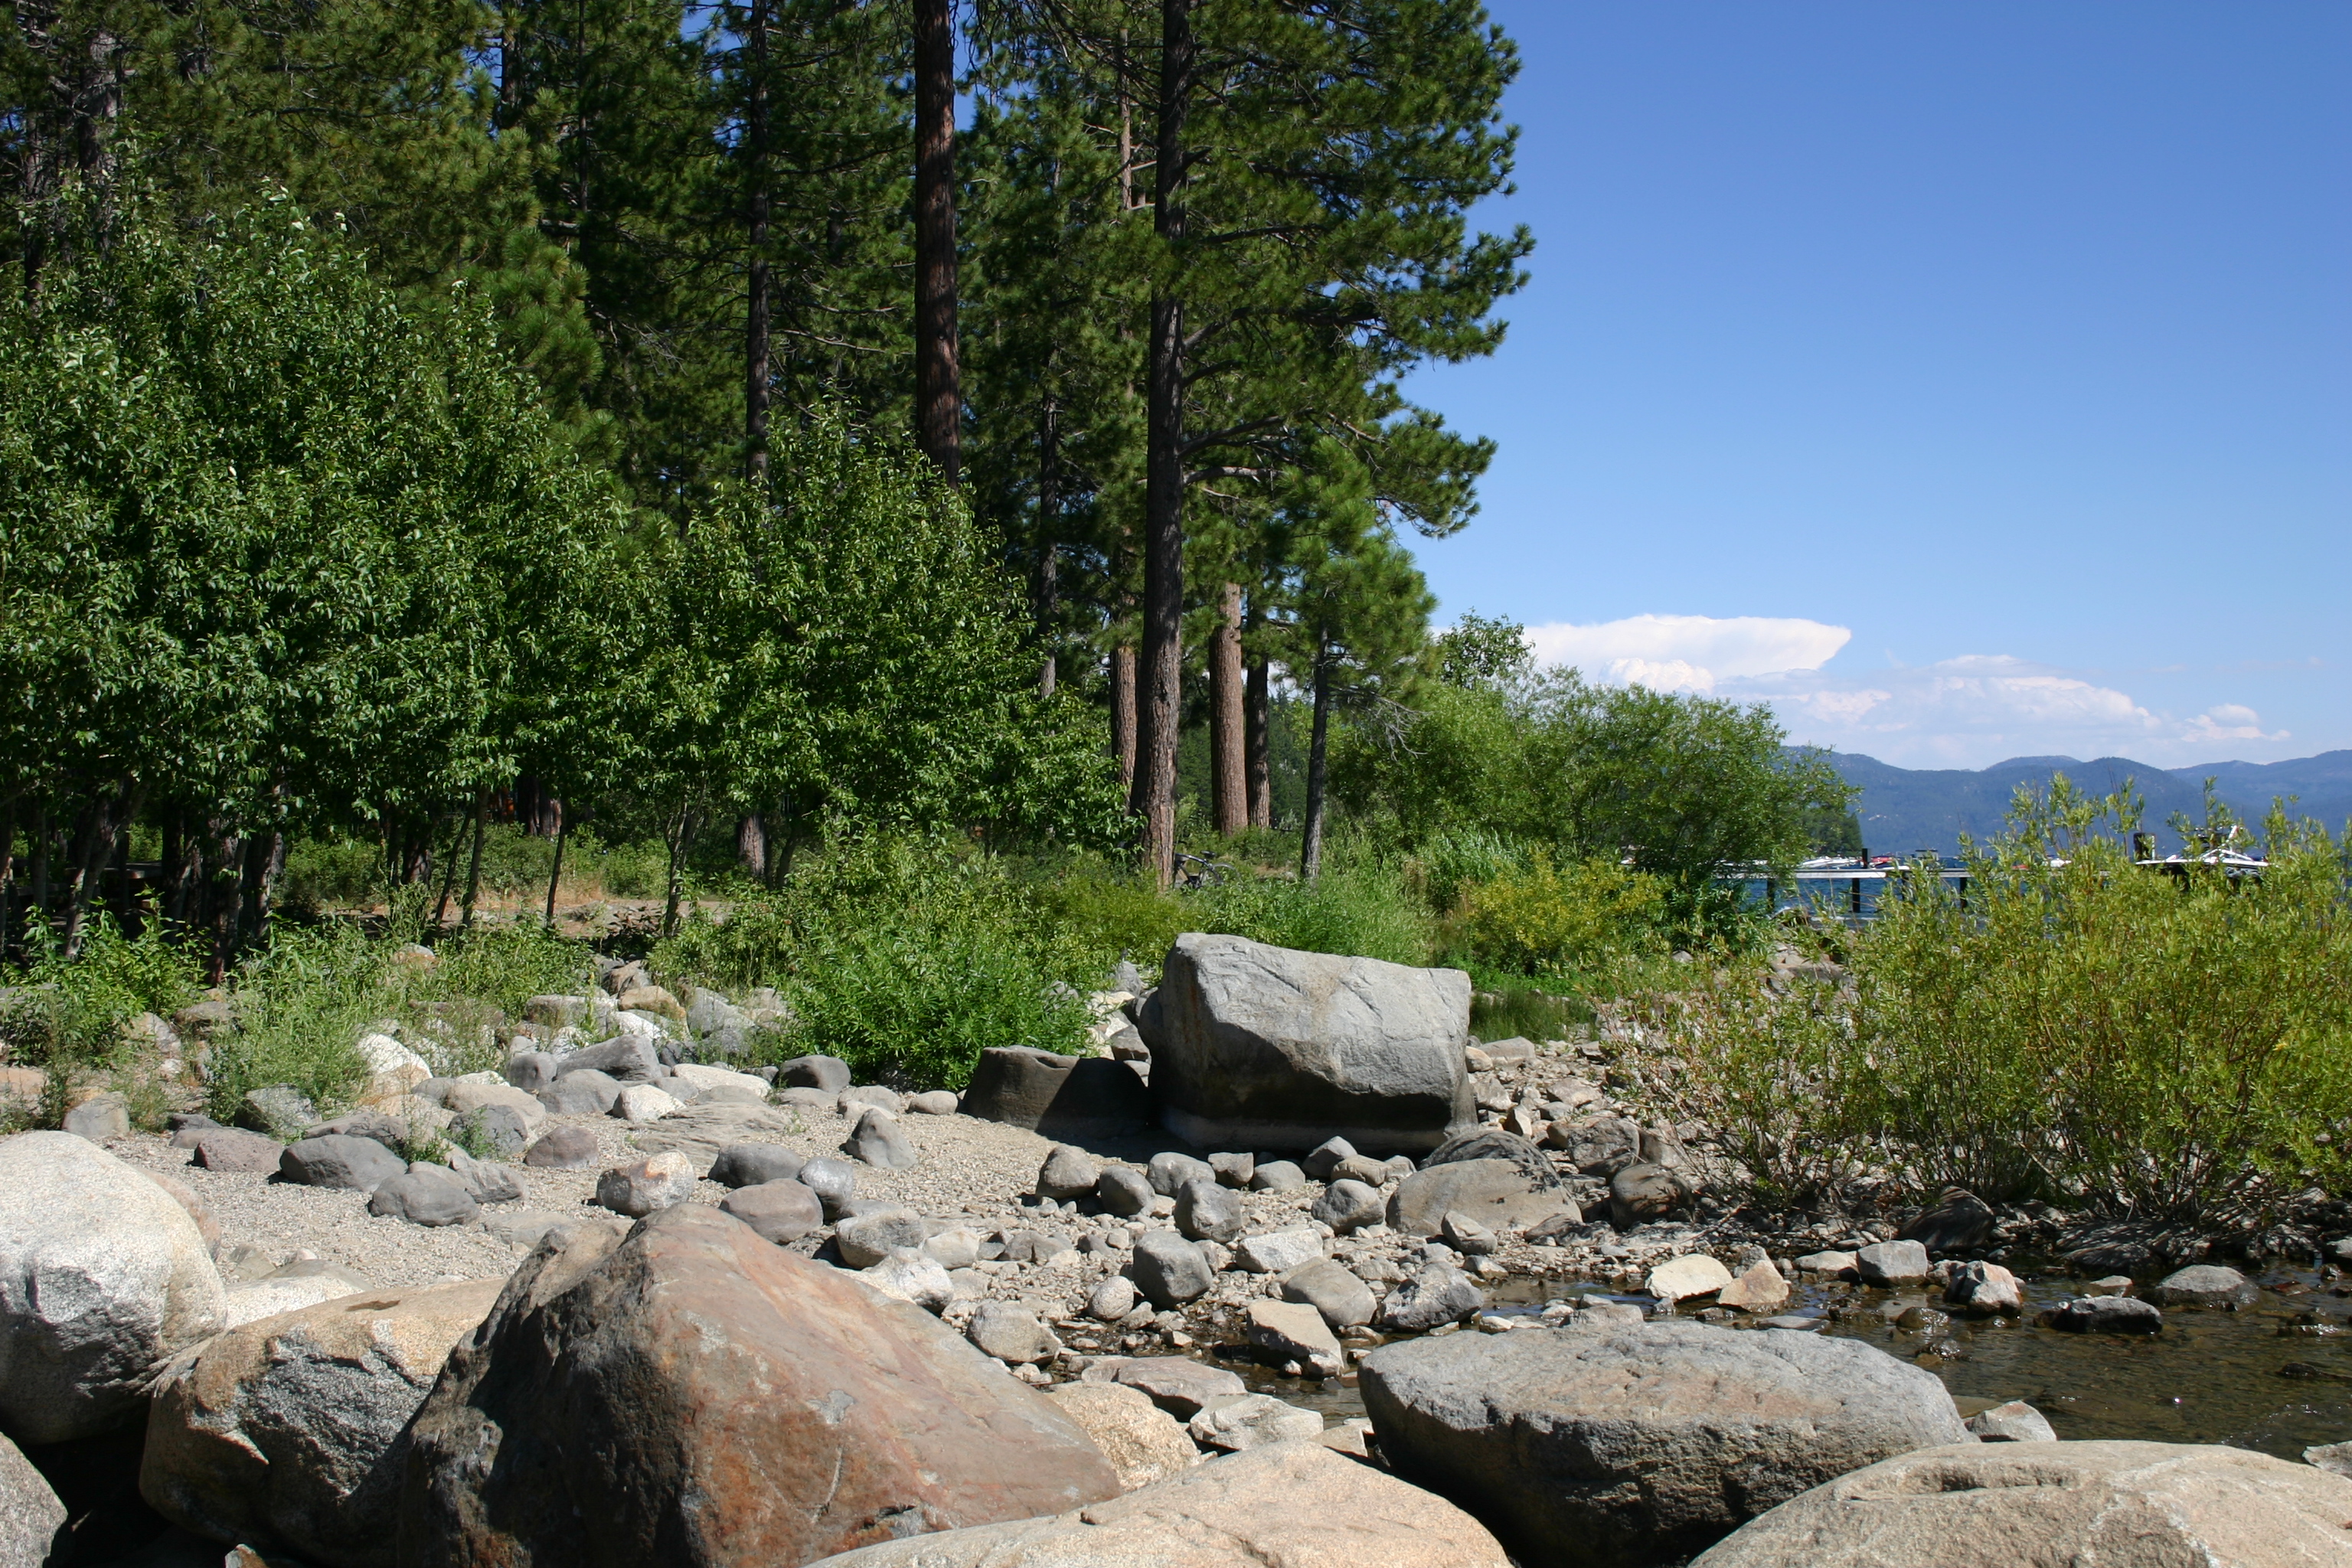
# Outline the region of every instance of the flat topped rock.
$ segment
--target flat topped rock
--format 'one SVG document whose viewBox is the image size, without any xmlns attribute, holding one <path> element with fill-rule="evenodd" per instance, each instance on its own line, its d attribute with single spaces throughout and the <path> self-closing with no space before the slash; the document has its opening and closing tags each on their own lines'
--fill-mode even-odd
<svg viewBox="0 0 2352 1568">
<path fill-rule="evenodd" d="M 1532 1185 L 1518 1164 L 1505 1159 L 1476 1159 L 1431 1165 L 1402 1179 L 1385 1206 L 1388 1225 L 1401 1235 L 1418 1237 L 1440 1235 L 1447 1214 L 1458 1213 L 1495 1232 L 1538 1224 L 1556 1215 L 1568 1216 L 1569 1223 L 1580 1223 L 1581 1214 L 1565 1192 L 1556 1187 L 1538 1190 Z"/>
<path fill-rule="evenodd" d="M 698 1178 L 709 1174 L 724 1147 L 734 1143 L 762 1141 L 793 1133 L 802 1124 L 789 1109 L 746 1103 L 723 1102 L 691 1106 L 670 1113 L 631 1135 L 630 1143 L 649 1153 L 673 1151 L 688 1155 Z"/>
<path fill-rule="evenodd" d="M 1738 1331 L 1684 1321 L 1493 1335 L 1465 1333 L 1384 1345 L 1361 1364 L 1362 1393 L 1386 1458 L 1397 1475 L 1452 1498 L 1486 1521 L 1523 1561 L 1633 1567 L 1698 1551 L 1765 1510 L 1847 1471 L 1917 1447 L 1968 1440 L 1960 1417 L 1938 1379 L 1858 1341 L 1791 1333 Z"/>
<path fill-rule="evenodd" d="M 1189 933 L 1179 936 L 1167 955 L 1161 984 L 1143 1009 L 1138 1025 L 1152 1053 L 1152 1092 L 1165 1126 L 1187 1141 L 1206 1148 L 1310 1149 L 1336 1135 L 1370 1155 L 1432 1150 L 1473 1119 L 1463 1056 L 1468 1027 L 1469 980 L 1460 970 L 1413 968 L 1365 958 L 1298 952 L 1225 935 Z"/>
<path fill-rule="evenodd" d="M 2346 1563 L 2352 1554 L 2352 1479 L 2236 1447 L 2135 1442 L 1990 1442 L 1930 1447 L 1870 1465 L 1814 1489 L 1759 1518 L 1696 1559 L 1691 1568 L 1979 1568 L 1990 1563 L 2032 1568 L 2169 1568 L 2189 1564 L 2262 1568 Z"/>
<path fill-rule="evenodd" d="M 2180 1268 L 2148 1289 L 2147 1299 L 2160 1306 L 2238 1307 L 2251 1305 L 2259 1299 L 2259 1289 L 2240 1272 L 2225 1266 L 2200 1264 Z"/>
</svg>

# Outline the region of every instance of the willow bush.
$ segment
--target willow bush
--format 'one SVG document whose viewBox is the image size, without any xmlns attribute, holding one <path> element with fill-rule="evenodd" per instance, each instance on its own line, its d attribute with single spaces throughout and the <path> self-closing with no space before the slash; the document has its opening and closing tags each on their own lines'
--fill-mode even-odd
<svg viewBox="0 0 2352 1568">
<path fill-rule="evenodd" d="M 2267 824 L 2268 866 L 2254 875 L 2197 863 L 2169 872 L 2134 865 L 2126 848 L 2137 812 L 2128 796 L 2087 797 L 2060 779 L 2045 797 L 2021 795 L 2004 836 L 1968 855 L 1966 894 L 1927 874 L 1895 889 L 1853 947 L 1852 994 L 1748 990 L 1746 1004 L 1707 1000 L 1686 1009 L 1677 1029 L 1694 1071 L 1694 1089 L 1758 1156 L 1782 1142 L 1815 1152 L 1814 1179 L 1843 1151 L 1866 1152 L 1917 1193 L 1958 1184 L 1996 1201 L 2050 1195 L 2106 1212 L 2175 1218 L 2237 1203 L 2261 1184 L 2286 1184 L 2345 1175 L 2344 1138 L 2352 1128 L 2352 920 L 2347 920 L 2346 855 L 2323 829 L 2274 814 Z M 2216 807 L 2203 826 L 2182 825 L 2192 843 L 2231 843 L 2238 831 Z"/>
</svg>

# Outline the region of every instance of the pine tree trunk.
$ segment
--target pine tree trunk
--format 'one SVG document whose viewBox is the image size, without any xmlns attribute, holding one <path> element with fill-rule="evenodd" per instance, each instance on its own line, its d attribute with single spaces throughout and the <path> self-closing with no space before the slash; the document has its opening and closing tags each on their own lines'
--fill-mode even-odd
<svg viewBox="0 0 2352 1568">
<path fill-rule="evenodd" d="M 1135 649 L 1121 643 L 1112 648 L 1109 658 L 1110 711 L 1113 752 L 1118 759 L 1122 789 L 1132 791 L 1136 774 L 1138 734 Z"/>
<path fill-rule="evenodd" d="M 917 443 L 951 483 L 960 483 L 961 398 L 957 336 L 956 215 L 953 164 L 955 87 L 952 0 L 914 0 L 914 49 L 916 107 L 915 256 L 916 284 Z"/>
<path fill-rule="evenodd" d="M 1173 878 L 1176 772 L 1181 702 L 1184 496 L 1184 304 L 1171 285 L 1156 291 L 1150 305 L 1148 381 L 1145 578 L 1139 721 L 1138 794 L 1143 810 L 1143 858 L 1160 886 Z M 1186 237 L 1184 190 L 1185 134 L 1196 49 L 1190 25 L 1191 0 L 1162 0 L 1162 33 L 1155 172 L 1155 228 L 1164 249 L 1180 249 Z"/>
<path fill-rule="evenodd" d="M 745 428 L 747 477 L 755 481 L 764 479 L 768 469 L 768 437 L 772 393 L 771 361 L 771 272 L 765 252 L 771 215 L 766 165 L 769 134 L 769 112 L 766 60 L 769 26 L 769 0 L 754 0 L 747 22 L 745 44 L 749 93 L 745 133 L 749 188 L 747 206 L 747 305 L 745 353 Z"/>
<path fill-rule="evenodd" d="M 1270 766 L 1270 674 L 1267 660 L 1258 657 L 1248 661 L 1244 702 L 1244 751 L 1249 826 L 1255 828 L 1271 829 Z"/>
<path fill-rule="evenodd" d="M 1208 660 L 1211 692 L 1211 763 L 1213 821 L 1218 834 L 1229 837 L 1240 835 L 1249 825 L 1245 778 L 1244 665 L 1241 637 L 1242 589 L 1236 582 L 1223 584 L 1218 622 L 1210 640 Z"/>
<path fill-rule="evenodd" d="M 764 879 L 767 858 L 767 838 L 764 820 L 760 813 L 748 813 L 739 818 L 736 835 L 739 867 L 755 879 Z"/>
<path fill-rule="evenodd" d="M 1326 769 L 1329 690 L 1328 654 L 1318 647 L 1313 679 L 1313 713 L 1307 784 L 1307 798 L 1302 843 L 1301 879 L 1310 882 L 1318 878 L 1322 857 L 1324 831 Z"/>
</svg>

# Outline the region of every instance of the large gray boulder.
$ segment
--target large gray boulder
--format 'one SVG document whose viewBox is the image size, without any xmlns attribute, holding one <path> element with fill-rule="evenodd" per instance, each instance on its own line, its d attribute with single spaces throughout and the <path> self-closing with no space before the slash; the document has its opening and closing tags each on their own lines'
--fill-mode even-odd
<svg viewBox="0 0 2352 1568">
<path fill-rule="evenodd" d="M 1269 1445 L 1189 1468 L 1109 1502 L 1055 1516 L 978 1527 L 881 1543 L 823 1561 L 826 1568 L 1507 1568 L 1501 1546 L 1479 1521 L 1442 1500 L 1310 1440 Z"/>
<path fill-rule="evenodd" d="M 163 1516 L 200 1534 L 289 1552 L 332 1568 L 388 1568 L 393 1564 L 407 1425 L 437 1377 L 451 1347 L 482 1322 L 499 1296 L 502 1281 L 488 1279 L 424 1289 L 352 1294 L 236 1328 L 177 1359 L 163 1373 L 149 1417 L 140 1478 L 141 1494 Z"/>
<path fill-rule="evenodd" d="M 226 1304 L 224 1286 L 195 1219 L 164 1189 L 97 1144 L 65 1132 L 36 1131 L 0 1140 L 0 1426 L 25 1443 L 47 1444 L 99 1434 L 135 1415 L 152 1369 L 171 1354 L 221 1330 Z"/>
<path fill-rule="evenodd" d="M 551 1234 L 512 1275 L 487 1323 L 458 1344 L 414 1422 L 399 1526 L 401 1564 L 677 1564 L 703 1568 L 777 1568 L 908 1534 L 1063 1512 L 1117 1496 L 1117 1473 L 1075 1422 L 919 1307 L 875 1292 L 852 1273 L 793 1255 L 708 1205 L 686 1205 L 652 1215 L 619 1243 L 580 1227 Z"/>
<path fill-rule="evenodd" d="M 2352 1560 L 2352 1479 L 2237 1447 L 2119 1441 L 1976 1444 L 1927 1448 L 1870 1465 L 1813 1489 L 1756 1519 L 1696 1559 L 1692 1568 L 1972 1568 L 1996 1563 L 2012 1568 L 2173 1568 L 2177 1565 L 2273 1565 L 2336 1563 Z"/>
<path fill-rule="evenodd" d="M 1403 1236 L 1423 1237 L 1437 1236 L 1448 1213 L 1461 1213 L 1494 1232 L 1536 1225 L 1557 1215 L 1570 1224 L 1581 1223 L 1581 1215 L 1571 1197 L 1557 1187 L 1536 1189 L 1519 1166 L 1507 1159 L 1474 1159 L 1428 1166 L 1403 1179 L 1388 1200 L 1387 1225 Z"/>
<path fill-rule="evenodd" d="M 1523 1561 L 1586 1563 L 1602 1568 L 1671 1561 L 1706 1547 L 1754 1516 L 1838 1475 L 1917 1448 L 1969 1440 L 1948 1393 L 1935 1376 L 1859 1342 L 1784 1331 L 1737 1331 L 1697 1323 L 1671 1322 L 1490 1335 L 1465 1333 L 1385 1345 L 1362 1363 L 1361 1390 L 1385 1458 L 1400 1476 L 1448 1496 L 1485 1520 Z"/>
<path fill-rule="evenodd" d="M 407 1171 L 408 1162 L 373 1138 L 332 1133 L 324 1137 L 306 1138 L 286 1146 L 280 1152 L 279 1172 L 286 1181 L 303 1185 L 372 1193 L 387 1181 Z"/>
<path fill-rule="evenodd" d="M 1133 1069 L 1122 1062 L 1104 1058 L 1078 1058 L 1027 1047 L 992 1047 L 982 1051 L 961 1105 L 966 1115 L 1033 1130 L 1050 1139 L 1110 1136 L 1149 1126 L 1153 1115 L 1151 1093 Z"/>
<path fill-rule="evenodd" d="M 1232 936 L 1189 933 L 1177 938 L 1140 1025 L 1153 1053 L 1152 1089 L 1167 1129 L 1200 1147 L 1307 1150 L 1339 1135 L 1361 1152 L 1432 1151 L 1475 1116 L 1465 1068 L 1470 987 L 1465 973 L 1282 949 Z"/>
<path fill-rule="evenodd" d="M 39 1568 L 51 1560 L 52 1544 L 58 1531 L 66 1524 L 68 1513 L 46 1479 L 5 1435 L 0 1435 L 0 1568 Z"/>
</svg>

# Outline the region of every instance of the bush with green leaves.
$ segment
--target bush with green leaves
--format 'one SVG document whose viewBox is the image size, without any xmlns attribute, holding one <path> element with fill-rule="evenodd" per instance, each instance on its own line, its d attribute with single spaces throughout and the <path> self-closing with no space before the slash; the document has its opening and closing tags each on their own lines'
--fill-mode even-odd
<svg viewBox="0 0 2352 1568">
<path fill-rule="evenodd" d="M 213 1045 L 205 1062 L 208 1110 L 223 1121 L 235 1118 L 246 1092 L 287 1083 L 302 1091 L 323 1114 L 346 1104 L 365 1083 L 368 1069 L 355 1045 L 378 1021 L 396 1017 L 399 986 L 389 943 L 371 940 L 357 926 L 338 921 L 309 928 L 280 925 L 268 947 L 246 960 L 234 976 L 235 1027 Z"/>
<path fill-rule="evenodd" d="M 1359 725 L 1347 731 L 1334 758 L 1334 793 L 1360 820 L 1430 862 L 1433 897 L 1444 897 L 1458 875 L 1448 863 L 1468 853 L 1507 854 L 1512 846 L 1546 848 L 1564 860 L 1629 858 L 1636 868 L 1658 879 L 1673 923 L 1684 941 L 1751 942 L 1757 931 L 1741 914 L 1737 885 L 1718 879 L 1725 869 L 1760 864 L 1784 869 L 1810 852 L 1812 823 L 1822 809 L 1844 811 L 1852 793 L 1818 751 L 1791 749 L 1769 707 L 1584 680 L 1574 669 L 1535 675 L 1514 671 L 1464 686 L 1430 681 L 1415 698 L 1418 712 L 1402 730 Z"/>
<path fill-rule="evenodd" d="M 1656 956 L 1664 950 L 1665 891 L 1657 879 L 1602 857 L 1561 864 L 1545 850 L 1529 855 L 1525 869 L 1510 870 L 1462 889 L 1451 931 L 1477 963 L 1532 978 L 1560 981 L 1612 968 L 1622 960 Z"/>
<path fill-rule="evenodd" d="M 373 937 L 351 921 L 332 921 L 313 926 L 278 925 L 268 946 L 247 960 L 234 975 L 235 1029 L 215 1047 L 207 1063 L 207 1098 L 214 1114 L 226 1120 L 249 1089 L 287 1082 L 303 1090 L 324 1113 L 343 1107 L 364 1085 L 368 1073 L 355 1044 L 373 1029 L 392 1025 L 445 1077 L 503 1068 L 497 1031 L 532 994 L 584 993 L 593 979 L 589 948 L 531 925 L 482 926 L 442 938 L 429 965 L 402 959 L 406 931 Z"/>
<path fill-rule="evenodd" d="M 1318 952 L 1358 955 L 1415 966 L 1430 963 L 1434 945 L 1434 924 L 1412 894 L 1402 865 L 1353 846 L 1335 846 L 1335 854 L 1313 882 L 1274 877 L 1241 879 L 1181 896 L 1191 918 L 1183 930 L 1235 934 L 1278 946 Z"/>
<path fill-rule="evenodd" d="M 1758 1152 L 1767 1141 L 1866 1153 L 1921 1194 L 1959 1184 L 1991 1201 L 2051 1196 L 2116 1213 L 2181 1218 L 2248 1201 L 2257 1190 L 2344 1179 L 2352 1115 L 2352 921 L 2344 854 L 2321 828 L 2274 814 L 2266 826 L 2269 864 L 2255 876 L 2198 864 L 2169 873 L 2136 865 L 2126 848 L 2137 809 L 2128 796 L 2086 797 L 2060 777 L 2043 797 L 2021 792 L 2006 834 L 1969 851 L 1966 896 L 1931 874 L 1897 885 L 1871 928 L 1853 942 L 1853 995 L 1753 994 L 1744 1015 L 1685 1031 L 1686 1055 L 1713 1106 Z M 2188 830 L 2195 842 L 2227 841 L 2231 826 L 2217 814 Z"/>
<path fill-rule="evenodd" d="M 658 973 L 727 986 L 774 984 L 791 1006 L 792 1023 L 754 1048 L 776 1059 L 806 1052 L 840 1056 L 863 1076 L 926 1088 L 963 1086 L 985 1047 L 1023 1045 L 1063 1053 L 1081 1050 L 1090 1016 L 1083 997 L 1100 984 L 1114 958 L 1102 946 L 1042 916 L 1001 860 L 940 841 L 879 835 L 836 847 L 800 866 L 781 895 L 756 895 L 739 901 L 724 923 L 690 921 L 650 955 Z"/>
<path fill-rule="evenodd" d="M 37 1104 L 15 1100 L 0 1105 L 0 1123 L 8 1127 L 58 1124 L 76 1079 L 105 1075 L 132 1097 L 134 1116 L 143 1126 L 158 1121 L 161 1109 L 154 1088 L 134 1068 L 137 1047 L 124 1027 L 142 1013 L 167 1018 L 195 997 L 199 977 L 186 952 L 164 938 L 158 924 L 151 921 L 137 937 L 125 936 L 110 913 L 100 910 L 83 930 L 80 953 L 69 960 L 47 927 L 35 928 L 31 963 L 6 978 L 5 999 L 0 1001 L 0 1041 L 9 1060 L 45 1068 L 47 1089 Z"/>
</svg>

